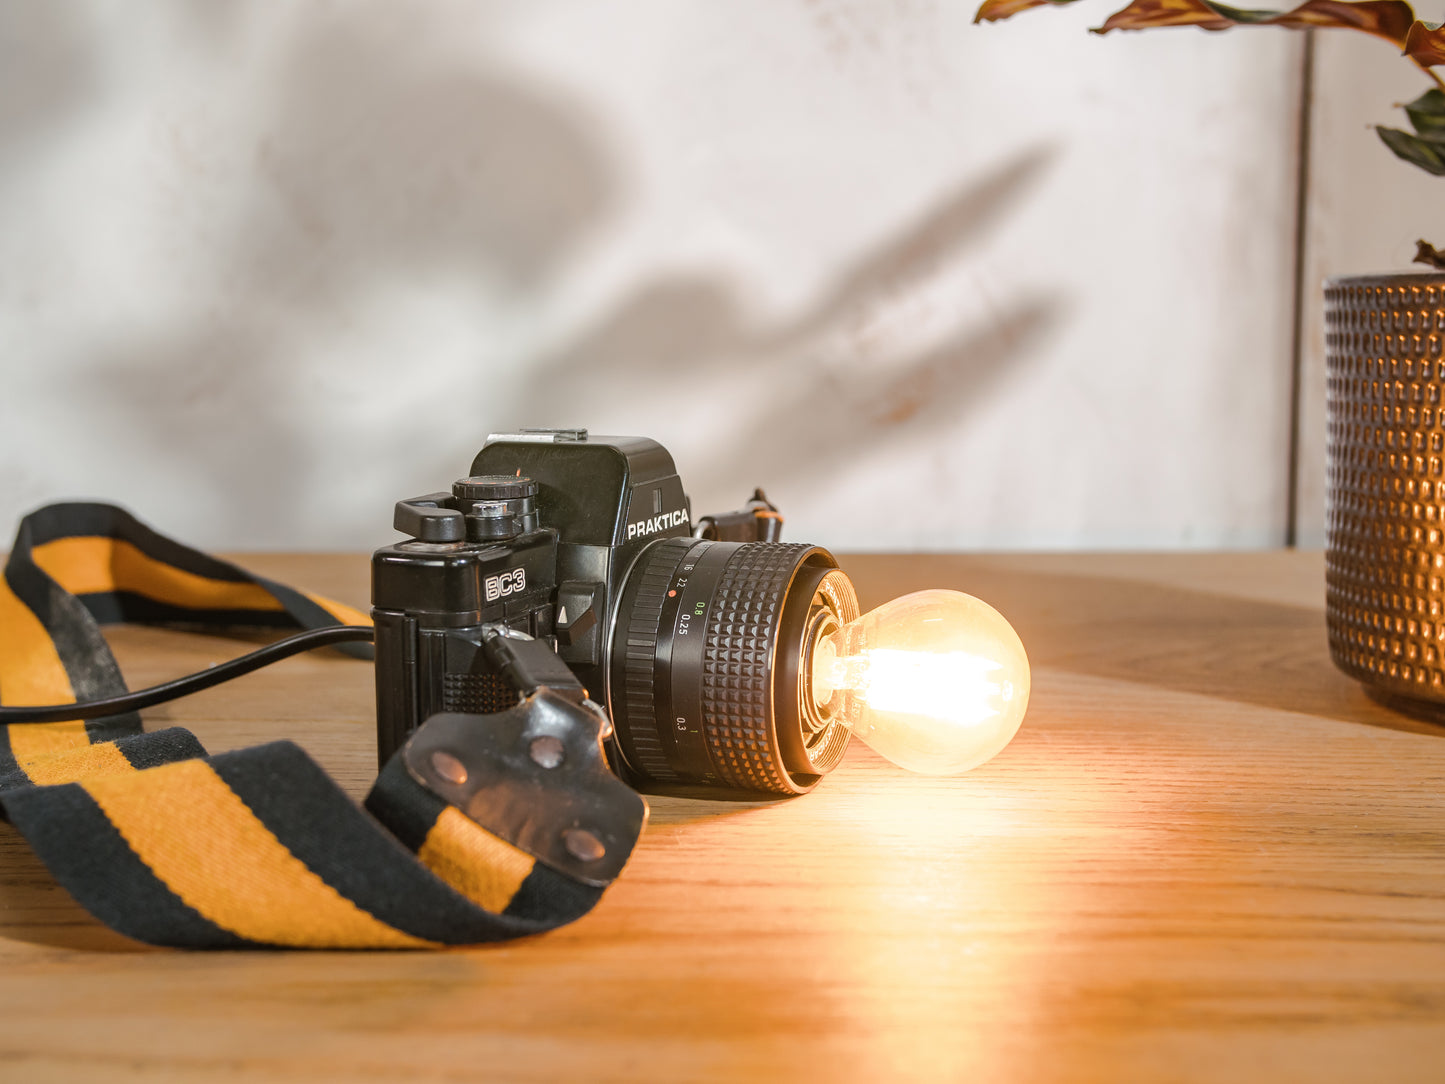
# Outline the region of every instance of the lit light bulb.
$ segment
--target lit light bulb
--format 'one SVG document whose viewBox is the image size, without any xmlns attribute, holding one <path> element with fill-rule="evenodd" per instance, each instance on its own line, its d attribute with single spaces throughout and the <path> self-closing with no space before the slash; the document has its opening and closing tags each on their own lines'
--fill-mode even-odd
<svg viewBox="0 0 1445 1084">
<path fill-rule="evenodd" d="M 995 609 L 973 597 L 956 591 L 928 590 L 900 597 L 815 640 L 811 660 L 811 695 L 819 712 L 841 721 L 874 750 L 902 767 L 925 774 L 948 775 L 962 773 L 992 758 L 1011 740 L 1023 719 L 1030 693 L 1030 668 L 1024 648 L 1013 628 Z"/>
</svg>

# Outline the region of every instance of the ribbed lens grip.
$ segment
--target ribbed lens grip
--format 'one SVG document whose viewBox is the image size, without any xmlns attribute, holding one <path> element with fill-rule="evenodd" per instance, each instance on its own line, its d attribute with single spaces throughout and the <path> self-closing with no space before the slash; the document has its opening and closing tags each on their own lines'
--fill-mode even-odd
<svg viewBox="0 0 1445 1084">
<path fill-rule="evenodd" d="M 803 555 L 813 548 L 802 544 L 758 543 L 743 545 L 728 562 L 716 586 L 706 626 L 702 687 L 703 725 L 714 766 L 726 784 L 741 788 L 794 794 L 797 789 L 786 776 L 780 760 L 774 731 L 772 695 L 772 658 L 788 587 Z"/>
</svg>

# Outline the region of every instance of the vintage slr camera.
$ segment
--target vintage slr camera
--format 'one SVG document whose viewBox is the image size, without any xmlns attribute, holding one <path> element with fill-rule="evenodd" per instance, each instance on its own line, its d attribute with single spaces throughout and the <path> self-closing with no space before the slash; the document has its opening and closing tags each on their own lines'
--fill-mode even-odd
<svg viewBox="0 0 1445 1084">
<path fill-rule="evenodd" d="M 394 525 L 410 538 L 375 552 L 373 566 L 379 752 L 383 764 L 421 723 L 438 713 L 492 714 L 517 704 L 519 683 L 503 647 L 530 637 L 532 684 L 566 685 L 604 706 L 613 726 L 606 752 L 613 772 L 639 790 L 671 789 L 699 784 L 790 795 L 806 792 L 841 760 L 849 732 L 815 703 L 807 678 L 813 645 L 859 614 L 854 588 L 828 550 L 777 541 L 781 520 L 759 491 L 745 509 L 692 522 L 688 500 L 669 452 L 649 438 L 589 436 L 585 430 L 528 430 L 491 437 L 452 491 L 400 501 Z M 551 673 L 536 677 L 538 643 L 556 651 Z"/>
</svg>

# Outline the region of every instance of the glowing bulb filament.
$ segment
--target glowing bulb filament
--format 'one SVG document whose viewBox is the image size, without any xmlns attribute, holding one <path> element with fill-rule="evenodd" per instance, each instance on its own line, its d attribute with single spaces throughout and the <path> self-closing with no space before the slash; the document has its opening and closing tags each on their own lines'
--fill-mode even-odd
<svg viewBox="0 0 1445 1084">
<path fill-rule="evenodd" d="M 853 685 L 871 708 L 894 713 L 930 716 L 965 726 L 974 726 L 998 714 L 997 701 L 1007 702 L 1013 693 L 1009 683 L 998 684 L 989 677 L 1003 667 L 992 660 L 964 652 L 932 653 L 885 649 L 874 649 L 863 652 L 861 671 Z"/>
</svg>

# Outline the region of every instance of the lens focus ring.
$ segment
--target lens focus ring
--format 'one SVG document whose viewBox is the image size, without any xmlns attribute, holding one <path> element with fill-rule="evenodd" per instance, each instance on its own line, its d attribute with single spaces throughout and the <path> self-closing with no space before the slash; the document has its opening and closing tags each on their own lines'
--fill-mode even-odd
<svg viewBox="0 0 1445 1084">
<path fill-rule="evenodd" d="M 788 586 L 802 555 L 812 548 L 806 545 L 757 543 L 743 545 L 728 562 L 715 589 L 706 627 L 702 681 L 703 724 L 714 766 L 727 785 L 750 789 L 789 792 L 793 790 L 779 761 L 773 729 L 772 657 Z"/>
</svg>

